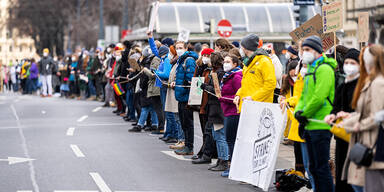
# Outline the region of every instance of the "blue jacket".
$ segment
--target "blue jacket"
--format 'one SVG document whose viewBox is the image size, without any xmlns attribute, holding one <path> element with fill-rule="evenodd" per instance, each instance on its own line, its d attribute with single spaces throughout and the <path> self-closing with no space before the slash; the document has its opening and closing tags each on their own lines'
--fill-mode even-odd
<svg viewBox="0 0 384 192">
<path fill-rule="evenodd" d="M 74 69 L 70 71 L 75 71 L 75 74 L 70 74 L 69 81 L 70 81 L 74 82 L 75 80 L 75 76 L 77 68 L 78 62 L 76 61 L 77 62 L 72 62 L 71 67 L 75 68 Z"/>
<path fill-rule="evenodd" d="M 148 41 L 153 55 L 154 54 L 156 56 L 160 58 L 159 53 L 154 40 L 153 38 L 149 38 Z"/>
<path fill-rule="evenodd" d="M 190 83 L 194 74 L 196 65 L 196 60 L 198 59 L 198 55 L 194 52 L 190 51 L 186 51 L 181 57 L 180 56 L 177 62 L 178 66 L 176 70 L 176 85 L 190 85 Z M 189 88 L 179 87 L 175 86 L 175 97 L 178 102 L 188 102 L 189 96 Z"/>
<path fill-rule="evenodd" d="M 172 66 L 170 63 L 170 59 L 166 56 L 167 57 L 160 59 L 162 60 L 159 66 L 158 70 L 155 71 L 155 73 L 162 79 L 160 80 L 166 81 L 168 80 L 169 76 Z M 157 77 L 156 82 L 156 86 L 161 87 L 162 83 L 161 82 Z"/>
</svg>

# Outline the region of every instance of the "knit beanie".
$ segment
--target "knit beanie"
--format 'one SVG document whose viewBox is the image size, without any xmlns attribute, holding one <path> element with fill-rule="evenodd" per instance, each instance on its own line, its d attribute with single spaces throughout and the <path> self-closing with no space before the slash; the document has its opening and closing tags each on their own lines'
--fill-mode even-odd
<svg viewBox="0 0 384 192">
<path fill-rule="evenodd" d="M 296 50 L 291 46 L 289 46 L 287 50 L 294 55 L 298 56 L 298 51 Z"/>
<path fill-rule="evenodd" d="M 316 51 L 321 54 L 323 52 L 322 43 L 322 39 L 321 41 L 320 37 L 314 35 L 312 36 L 311 36 L 305 39 L 302 44 L 302 47 L 306 46 L 310 47 Z"/>
<path fill-rule="evenodd" d="M 344 60 L 350 58 L 348 59 L 352 59 L 358 62 L 359 64 L 359 59 L 360 51 L 356 50 L 358 49 L 352 48 L 348 50 L 345 56 Z"/>
<path fill-rule="evenodd" d="M 162 40 L 161 43 L 166 46 L 169 47 L 174 44 L 174 41 L 170 38 L 166 38 Z"/>
<path fill-rule="evenodd" d="M 258 47 L 259 43 L 259 37 L 255 34 L 250 34 L 248 35 L 242 39 L 240 44 L 241 44 L 242 47 L 248 50 L 252 51 L 256 51 Z"/>
<path fill-rule="evenodd" d="M 209 48 L 205 48 L 201 53 L 201 55 L 212 55 L 210 54 L 214 52 L 214 50 L 210 48 Z"/>
<path fill-rule="evenodd" d="M 159 56 L 161 57 L 169 53 L 169 48 L 166 46 L 164 45 L 160 47 L 159 50 Z"/>
</svg>

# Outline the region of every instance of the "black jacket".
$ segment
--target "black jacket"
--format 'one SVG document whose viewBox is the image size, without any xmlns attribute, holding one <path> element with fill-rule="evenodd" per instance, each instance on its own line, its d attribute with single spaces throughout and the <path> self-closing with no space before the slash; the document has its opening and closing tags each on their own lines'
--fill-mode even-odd
<svg viewBox="0 0 384 192">
<path fill-rule="evenodd" d="M 331 112 L 332 114 L 336 114 L 341 111 L 348 112 L 353 112 L 355 111 L 351 108 L 351 104 L 353 96 L 353 95 L 358 79 L 356 79 L 352 81 L 347 83 L 343 83 L 336 88 L 335 97 L 333 106 L 333 110 Z"/>
<path fill-rule="evenodd" d="M 208 102 L 206 108 L 207 106 L 208 121 L 209 123 L 218 124 L 223 124 L 224 120 L 224 115 L 221 106 L 220 102 L 217 97 L 210 94 L 208 94 Z M 206 90 L 212 93 L 215 93 L 214 89 L 214 85 L 213 80 L 211 75 L 209 75 L 209 81 L 205 88 L 205 90 Z M 223 77 L 225 73 L 223 70 L 224 69 L 217 69 L 216 72 L 218 77 L 218 81 L 221 82 L 221 80 Z"/>
<path fill-rule="evenodd" d="M 151 105 L 151 98 L 147 98 L 148 84 L 149 80 L 148 76 L 143 73 L 142 73 L 139 78 L 140 78 L 140 83 L 139 85 L 141 90 L 140 93 L 140 103 L 142 107 L 145 107 Z M 150 66 L 151 62 L 154 57 L 154 54 L 143 59 L 140 65 L 144 67 L 150 68 Z"/>
</svg>

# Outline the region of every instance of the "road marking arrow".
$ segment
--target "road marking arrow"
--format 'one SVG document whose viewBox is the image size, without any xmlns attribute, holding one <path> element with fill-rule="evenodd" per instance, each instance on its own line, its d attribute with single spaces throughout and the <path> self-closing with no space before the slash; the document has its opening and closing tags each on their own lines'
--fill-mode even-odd
<svg viewBox="0 0 384 192">
<path fill-rule="evenodd" d="M 34 159 L 26 158 L 12 157 L 8 157 L 8 159 L 0 159 L 0 161 L 7 161 L 9 165 L 13 165 L 14 164 L 26 162 L 36 160 Z"/>
</svg>

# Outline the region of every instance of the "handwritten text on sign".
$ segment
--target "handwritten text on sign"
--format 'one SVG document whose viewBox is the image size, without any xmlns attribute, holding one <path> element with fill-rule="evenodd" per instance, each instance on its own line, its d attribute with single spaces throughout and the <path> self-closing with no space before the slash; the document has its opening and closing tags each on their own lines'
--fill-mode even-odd
<svg viewBox="0 0 384 192">
<path fill-rule="evenodd" d="M 358 15 L 358 38 L 359 42 L 367 42 L 369 39 L 369 13 L 367 12 L 360 12 Z"/>
<path fill-rule="evenodd" d="M 328 5 L 324 5 L 322 9 L 323 15 L 323 32 L 325 33 L 334 32 L 338 30 L 342 29 L 343 25 L 343 16 L 342 11 L 343 13 L 342 3 L 340 2 L 335 2 Z"/>
</svg>

